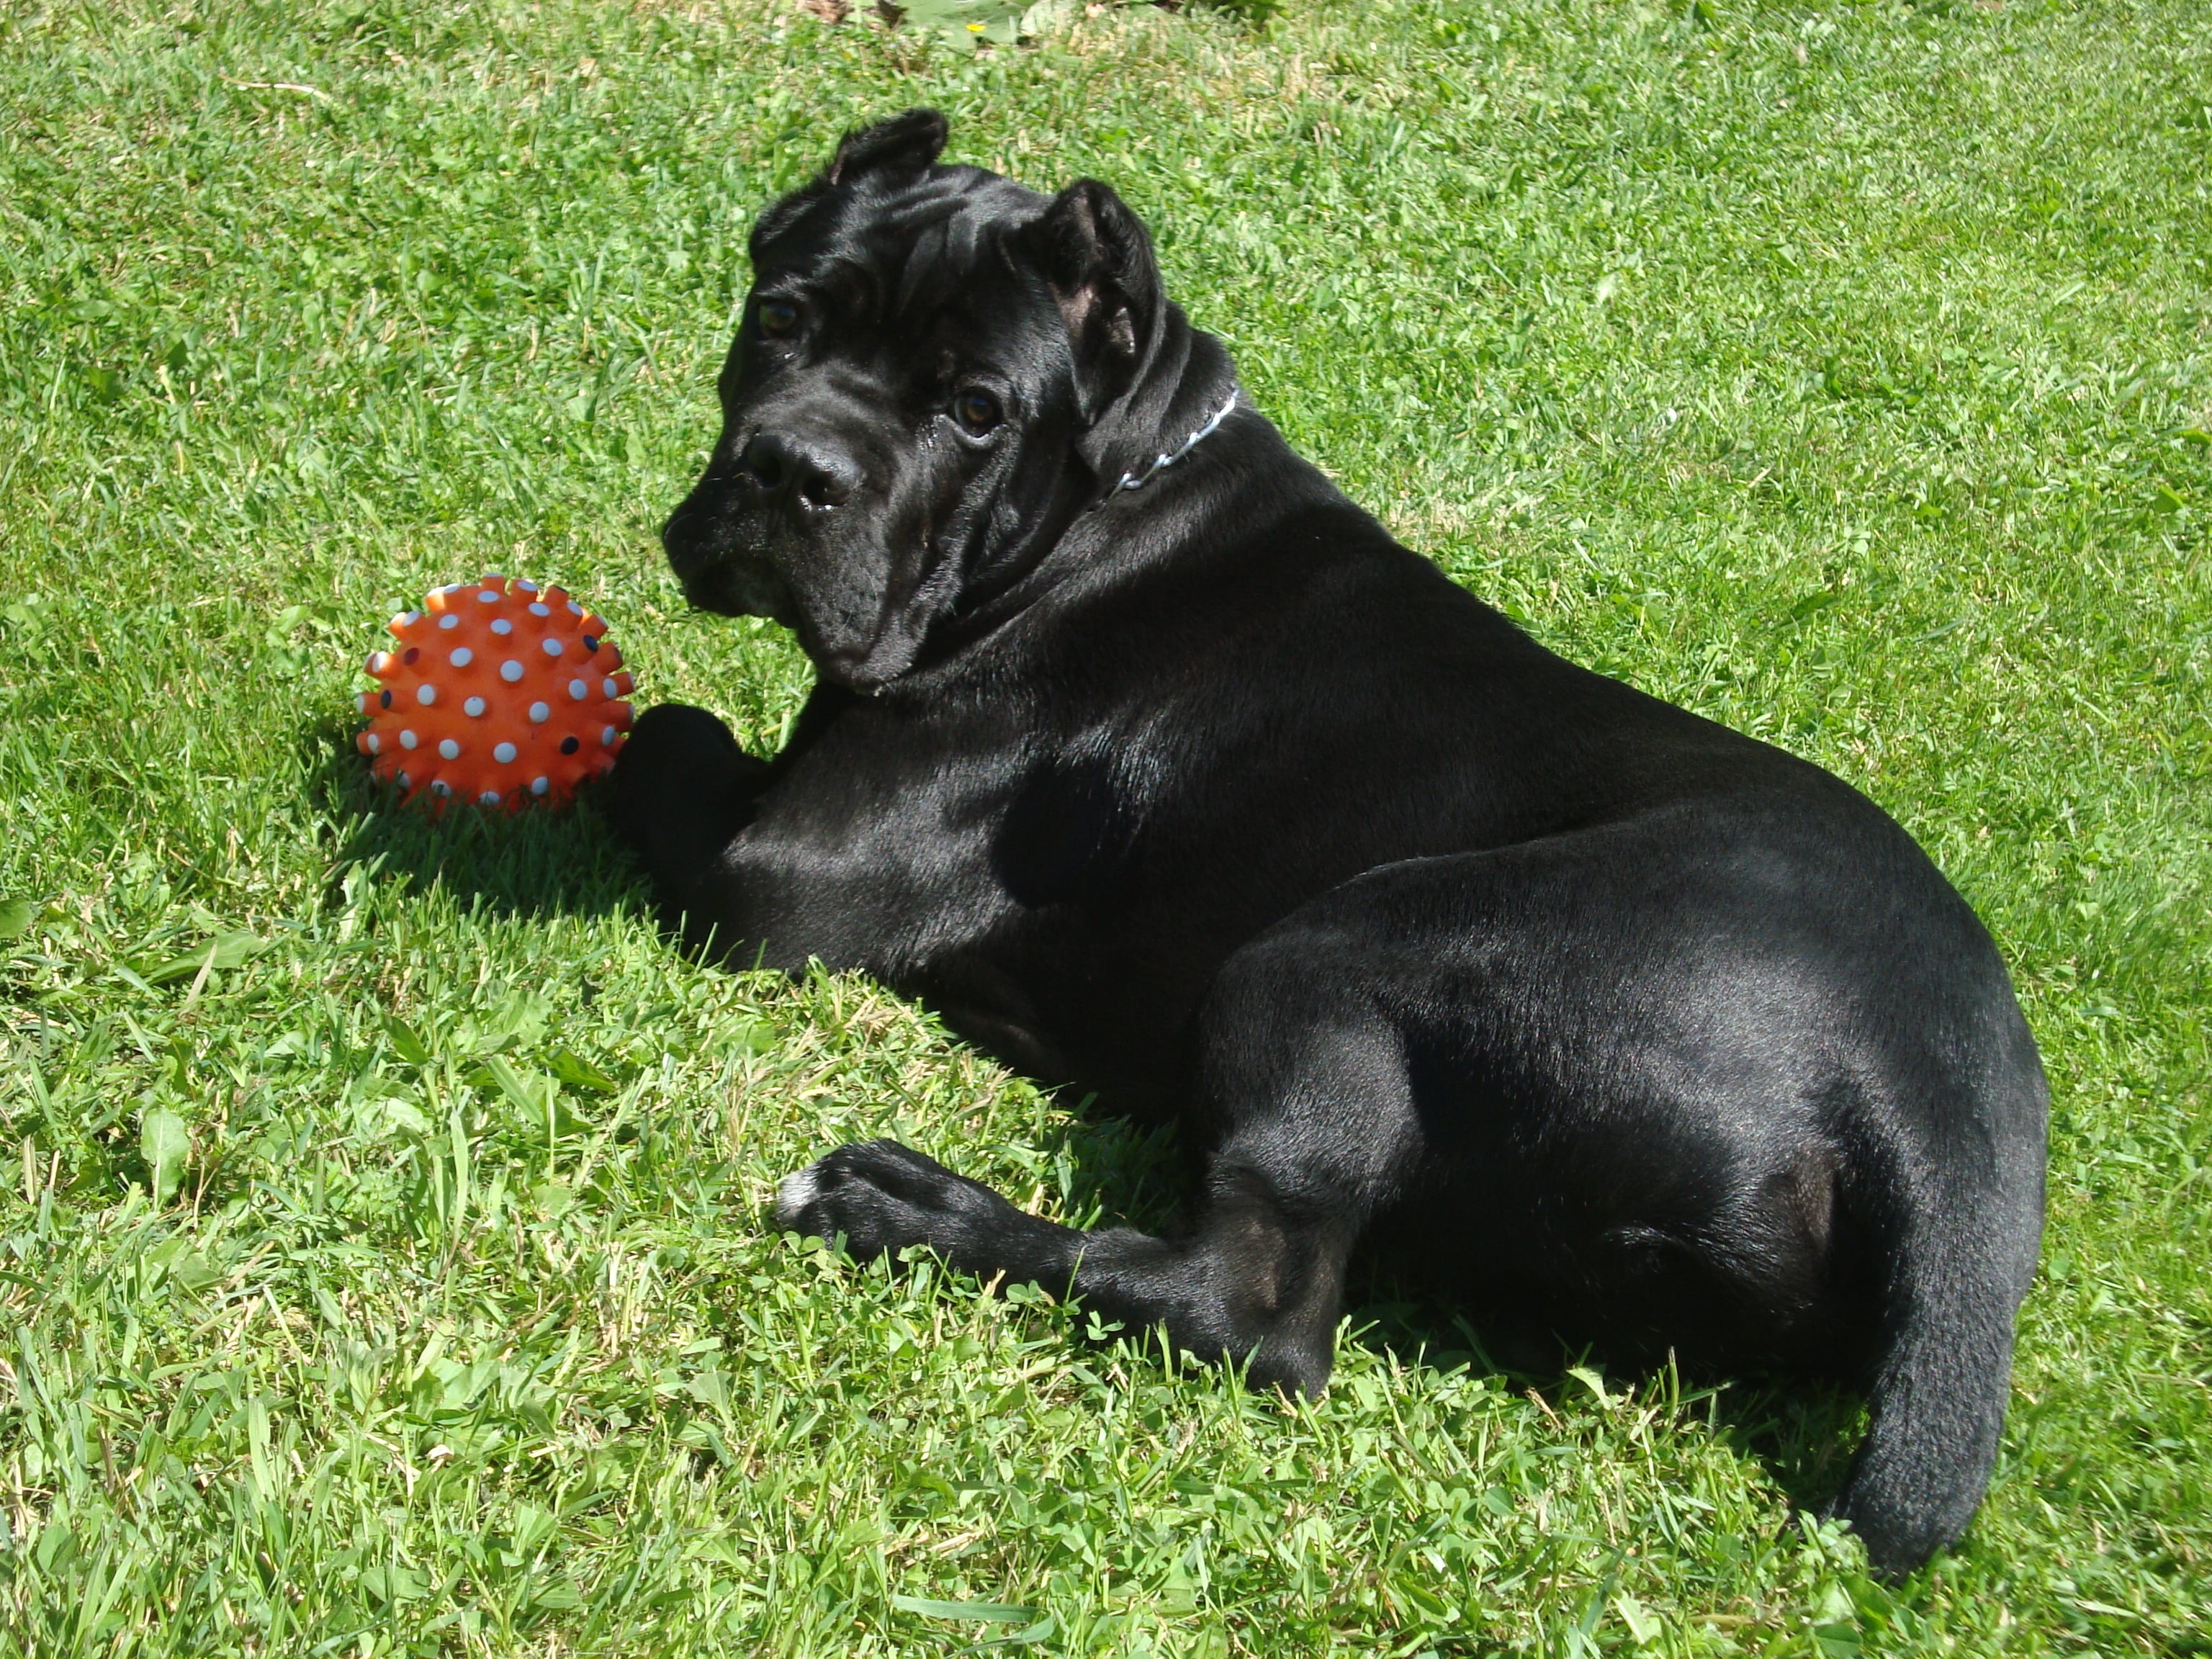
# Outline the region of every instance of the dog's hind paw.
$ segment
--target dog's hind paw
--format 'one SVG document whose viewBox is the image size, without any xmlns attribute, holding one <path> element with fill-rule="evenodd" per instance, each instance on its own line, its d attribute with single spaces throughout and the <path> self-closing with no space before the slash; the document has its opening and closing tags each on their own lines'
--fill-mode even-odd
<svg viewBox="0 0 2212 1659">
<path fill-rule="evenodd" d="M 778 1183 L 774 1217 L 778 1229 L 833 1242 L 842 1238 L 850 1256 L 861 1261 L 915 1244 L 928 1245 L 964 1267 L 996 1254 L 990 1246 L 998 1237 L 1029 1220 L 999 1194 L 897 1142 L 886 1139 L 844 1146 Z"/>
<path fill-rule="evenodd" d="M 819 1165 L 811 1165 L 783 1177 L 777 1186 L 773 1215 L 778 1227 L 786 1231 L 801 1231 L 803 1215 L 821 1190 L 817 1172 Z"/>
</svg>

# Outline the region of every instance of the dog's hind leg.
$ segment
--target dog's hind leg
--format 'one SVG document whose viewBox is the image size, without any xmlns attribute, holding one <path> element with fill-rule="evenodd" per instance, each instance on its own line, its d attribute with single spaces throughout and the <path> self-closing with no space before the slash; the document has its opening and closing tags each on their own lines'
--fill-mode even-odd
<svg viewBox="0 0 2212 1659">
<path fill-rule="evenodd" d="M 781 1183 L 775 1212 L 781 1227 L 822 1238 L 842 1238 L 857 1260 L 922 1243 L 964 1271 L 1040 1284 L 1129 1326 L 1164 1326 L 1176 1347 L 1207 1359 L 1245 1364 L 1252 1384 L 1316 1395 L 1329 1376 L 1346 1259 L 1368 1220 L 1389 1197 L 1413 1154 L 1416 1135 L 1401 1044 L 1352 975 L 1318 971 L 1310 955 L 1263 944 L 1247 947 L 1222 970 L 1201 1022 L 1201 1093 L 1217 1134 L 1187 1230 L 1163 1237 L 1119 1227 L 1082 1232 L 1024 1212 L 992 1191 L 893 1141 L 845 1146 Z"/>
</svg>

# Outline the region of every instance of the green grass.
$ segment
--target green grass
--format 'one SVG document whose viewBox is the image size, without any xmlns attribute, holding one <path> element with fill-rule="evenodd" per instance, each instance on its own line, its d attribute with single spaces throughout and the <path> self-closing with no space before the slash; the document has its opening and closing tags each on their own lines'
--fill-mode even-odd
<svg viewBox="0 0 2212 1659">
<path fill-rule="evenodd" d="M 2212 795 L 2212 31 L 2199 0 L 1958 4 L 1293 3 L 1261 34 L 1216 13 L 1107 12 L 1036 49 L 970 56 L 761 4 L 0 2 L 0 1651 L 44 1654 L 945 1654 L 1005 1638 L 1049 1653 L 2199 1654 L 2212 1650 L 2212 1291 L 2207 1291 Z M 650 697 L 704 702 L 772 748 L 808 677 L 778 629 L 685 616 L 650 536 L 702 453 L 750 212 L 811 170 L 843 125 L 926 100 L 954 113 L 954 152 L 1047 184 L 1103 174 L 1154 223 L 1175 293 L 1236 346 L 1259 404 L 1401 534 L 1568 653 L 1814 757 L 1871 793 L 1926 842 L 2003 942 L 2055 1083 L 2051 1229 L 1995 1487 L 1963 1548 L 1894 1595 L 1869 1585 L 1850 1540 L 1795 1518 L 1834 1487 L 1857 1426 L 1850 1401 L 1741 1385 L 1707 1393 L 1490 1372 L 1445 1310 L 1374 1301 L 1349 1324 L 1328 1399 L 1291 1410 L 1128 1341 L 1093 1344 L 1078 1312 L 919 1271 L 857 1273 L 763 1231 L 773 1177 L 850 1136 L 893 1133 L 1059 1214 L 1160 1213 L 1170 1150 L 1009 1075 L 864 981 L 783 982 L 690 966 L 655 940 L 631 873 L 593 817 L 430 823 L 383 809 L 346 742 L 350 696 L 387 604 L 489 568 L 566 581 L 611 617 Z"/>
</svg>

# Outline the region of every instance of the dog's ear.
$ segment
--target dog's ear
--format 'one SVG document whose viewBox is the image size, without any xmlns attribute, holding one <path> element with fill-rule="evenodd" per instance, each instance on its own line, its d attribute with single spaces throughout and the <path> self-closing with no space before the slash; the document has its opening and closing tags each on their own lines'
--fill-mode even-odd
<svg viewBox="0 0 2212 1659">
<path fill-rule="evenodd" d="M 805 215 L 805 211 L 835 189 L 878 173 L 915 179 L 928 168 L 944 148 L 949 129 L 945 118 L 938 111 L 917 107 L 866 128 L 855 129 L 845 134 L 828 166 L 812 179 L 765 209 L 756 221 L 748 245 L 757 264 L 769 246 Z"/>
<path fill-rule="evenodd" d="M 949 132 L 946 118 L 935 109 L 914 108 L 866 128 L 854 130 L 845 134 L 823 176 L 823 181 L 832 187 L 853 183 L 863 175 L 878 172 L 917 173 L 931 166 L 943 149 Z"/>
<path fill-rule="evenodd" d="M 1135 215 L 1109 186 L 1093 179 L 1080 179 L 1068 185 L 1023 234 L 1028 249 L 1053 290 L 1073 338 L 1079 369 L 1102 380 L 1100 405 L 1124 389 L 1145 351 L 1161 303 L 1160 279 L 1149 235 Z"/>
</svg>

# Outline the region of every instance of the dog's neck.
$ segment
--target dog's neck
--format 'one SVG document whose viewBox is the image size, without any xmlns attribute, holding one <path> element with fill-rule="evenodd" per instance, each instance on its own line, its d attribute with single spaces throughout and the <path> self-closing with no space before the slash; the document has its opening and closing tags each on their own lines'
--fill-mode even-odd
<svg viewBox="0 0 2212 1659">
<path fill-rule="evenodd" d="M 1179 462 L 1202 441 L 1212 434 L 1237 406 L 1242 390 L 1232 386 L 1224 401 L 1173 451 L 1162 450 L 1139 471 L 1125 471 L 1101 498 L 1101 504 L 1122 491 L 1139 489 L 1150 483 L 1158 472 Z"/>
<path fill-rule="evenodd" d="M 1098 480 L 1103 493 L 1093 503 L 1100 506 L 1127 491 L 1140 489 L 1161 471 L 1183 459 L 1195 445 L 1217 430 L 1243 400 L 1234 362 L 1219 339 L 1191 325 L 1178 305 L 1164 301 L 1129 386 L 1077 441 L 1077 453 Z"/>
</svg>

